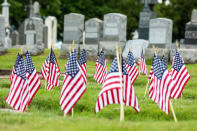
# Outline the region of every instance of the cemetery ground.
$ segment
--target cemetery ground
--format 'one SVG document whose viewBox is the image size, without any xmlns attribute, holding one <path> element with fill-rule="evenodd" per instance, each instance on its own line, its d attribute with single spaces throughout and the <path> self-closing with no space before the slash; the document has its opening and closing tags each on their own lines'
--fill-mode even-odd
<svg viewBox="0 0 197 131">
<path fill-rule="evenodd" d="M 134 109 L 130 107 L 125 107 L 125 121 L 120 123 L 119 119 L 120 105 L 111 105 L 106 107 L 98 113 L 94 115 L 94 109 L 98 94 L 101 88 L 101 85 L 97 84 L 93 78 L 93 74 L 95 70 L 95 61 L 93 62 L 87 61 L 88 84 L 86 92 L 75 106 L 74 109 L 74 115 L 73 119 L 70 115 L 65 118 L 59 104 L 60 93 L 61 91 L 58 87 L 54 87 L 53 91 L 49 91 L 44 88 L 44 80 L 41 80 L 41 87 L 38 91 L 27 110 L 24 114 L 2 111 L 4 109 L 10 108 L 4 100 L 8 93 L 9 92 L 10 82 L 9 78 L 4 78 L 0 79 L 0 130 L 4 131 L 11 130 L 26 130 L 30 131 L 35 130 L 46 130 L 50 131 L 55 130 L 92 130 L 110 130 L 108 131 L 117 130 L 164 130 L 196 130 L 197 128 L 197 64 L 190 64 L 186 66 L 191 76 L 190 80 L 187 84 L 183 91 L 183 95 L 182 99 L 176 100 L 172 100 L 173 106 L 178 120 L 178 124 L 174 122 L 173 117 L 171 111 L 169 116 L 159 109 L 156 103 L 151 100 L 147 95 L 144 99 L 144 93 L 147 81 L 147 76 L 141 75 L 138 77 L 134 84 L 135 92 L 138 99 L 140 109 L 140 113 L 136 113 Z M 0 56 L 0 69 L 7 69 L 12 70 L 17 54 L 20 49 L 9 49 L 7 54 Z M 49 50 L 45 50 L 44 54 L 39 56 L 32 56 L 33 61 L 37 71 L 40 72 L 40 69 L 45 59 L 49 52 Z M 60 54 L 60 50 L 55 50 L 55 54 L 59 64 L 61 72 L 65 72 L 64 67 L 66 63 L 66 59 L 59 59 Z M 147 59 L 148 69 L 149 72 L 152 61 Z M 108 71 L 112 63 L 108 62 Z M 61 82 L 63 79 L 63 73 L 60 78 Z M 169 65 L 169 69 L 171 68 Z M 61 85 L 62 88 L 62 82 Z"/>
</svg>

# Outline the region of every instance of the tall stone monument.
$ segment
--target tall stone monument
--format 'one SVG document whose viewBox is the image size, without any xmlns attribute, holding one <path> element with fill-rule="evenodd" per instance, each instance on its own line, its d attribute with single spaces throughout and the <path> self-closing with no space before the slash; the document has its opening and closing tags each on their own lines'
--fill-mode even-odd
<svg viewBox="0 0 197 131">
<path fill-rule="evenodd" d="M 75 42 L 75 48 L 78 49 L 79 49 L 79 44 L 83 42 L 83 38 L 84 24 L 84 15 L 75 13 L 70 13 L 65 15 L 64 16 L 64 29 L 63 40 L 63 44 L 61 46 L 61 56 L 66 56 L 64 55 L 69 54 L 69 46 L 71 46 L 73 39 Z"/>
<path fill-rule="evenodd" d="M 86 49 L 87 57 L 91 58 L 95 57 L 94 58 L 98 56 L 99 44 L 100 40 L 102 39 L 103 25 L 103 21 L 97 18 L 92 18 L 85 22 L 85 37 Z"/>
<path fill-rule="evenodd" d="M 55 49 L 56 45 L 55 47 L 57 39 L 57 21 L 56 17 L 52 16 L 48 16 L 45 20 L 45 26 L 49 27 L 48 28 L 47 35 L 47 48 L 50 49 L 51 47 L 51 45 L 53 45 Z"/>
<path fill-rule="evenodd" d="M 140 12 L 140 17 L 138 30 L 139 34 L 139 39 L 143 39 L 148 40 L 149 34 L 149 21 L 152 19 L 157 17 L 157 15 L 154 11 L 154 6 L 157 2 L 157 0 L 142 0 L 140 1 L 144 4 L 144 8 L 142 12 Z"/>
<path fill-rule="evenodd" d="M 160 48 L 169 48 L 170 50 L 172 42 L 172 37 L 173 21 L 171 19 L 163 18 L 155 18 L 157 19 L 152 19 L 150 20 L 149 31 L 149 39 L 150 47 L 152 47 L 152 45 L 155 45 Z"/>
<path fill-rule="evenodd" d="M 0 16 L 0 55 L 6 53 L 7 52 L 7 48 L 5 48 L 5 17 L 1 15 Z"/>
<path fill-rule="evenodd" d="M 2 14 L 5 18 L 5 27 L 9 26 L 9 10 L 10 4 L 6 1 L 8 0 L 4 0 L 4 3 L 2 5 Z"/>
<path fill-rule="evenodd" d="M 185 31 L 185 38 L 184 42 L 185 46 L 190 47 L 194 48 L 192 47 L 196 45 L 197 45 L 197 9 L 194 9 L 192 12 L 191 21 L 186 24 Z"/>
<path fill-rule="evenodd" d="M 124 15 L 119 13 L 110 13 L 105 15 L 104 16 L 103 33 L 103 39 L 100 43 L 99 48 L 105 50 L 106 54 L 106 56 L 112 57 L 115 54 L 116 50 L 116 44 L 119 44 L 119 46 L 124 47 L 126 43 L 126 38 L 127 16 Z"/>
</svg>

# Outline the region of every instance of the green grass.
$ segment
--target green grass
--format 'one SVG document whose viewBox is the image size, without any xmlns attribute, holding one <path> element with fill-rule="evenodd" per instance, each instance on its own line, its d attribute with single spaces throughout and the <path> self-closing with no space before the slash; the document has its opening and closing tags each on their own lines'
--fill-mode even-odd
<svg viewBox="0 0 197 131">
<path fill-rule="evenodd" d="M 143 97 L 147 80 L 147 76 L 140 75 L 134 84 L 135 92 L 138 99 L 139 104 L 140 108 L 140 112 L 136 113 L 131 107 L 125 107 L 125 122 L 119 122 L 119 117 L 120 113 L 119 105 L 110 105 L 106 107 L 98 113 L 94 115 L 94 109 L 98 94 L 102 85 L 98 85 L 92 77 L 95 69 L 95 62 L 87 61 L 88 74 L 88 81 L 87 90 L 79 101 L 74 108 L 74 119 L 70 116 L 64 118 L 59 104 L 60 90 L 56 87 L 50 92 L 44 89 L 44 82 L 45 81 L 41 80 L 41 87 L 36 95 L 32 101 L 28 111 L 23 114 L 19 113 L 12 113 L 0 111 L 0 130 L 4 131 L 11 130 L 26 130 L 30 131 L 37 130 L 84 130 L 84 131 L 89 130 L 110 130 L 150 130 L 154 131 L 161 130 L 197 130 L 197 68 L 197 64 L 186 65 L 191 77 L 183 92 L 183 99 L 176 100 L 172 100 L 174 108 L 177 118 L 179 122 L 175 123 L 171 112 L 169 116 L 162 112 L 156 104 L 151 100 L 147 97 L 145 98 Z M 18 49 L 9 49 L 7 54 L 0 56 L 0 69 L 9 69 L 11 70 L 15 61 L 17 52 L 20 50 Z M 10 108 L 5 102 L 5 98 L 9 91 L 10 82 L 9 79 L 0 79 L 0 108 Z M 47 55 L 50 50 L 45 50 L 44 54 L 40 56 L 33 56 L 32 58 L 36 67 L 37 71 L 40 71 L 40 68 Z M 54 50 L 60 67 L 61 72 L 64 72 L 64 66 L 67 60 L 59 58 L 60 54 L 59 50 Z M 110 63 L 108 63 L 108 70 L 110 66 Z M 63 76 L 61 76 L 60 80 L 63 80 Z M 148 65 L 148 69 L 150 70 L 150 65 Z M 151 59 L 149 63 L 151 64 Z"/>
</svg>

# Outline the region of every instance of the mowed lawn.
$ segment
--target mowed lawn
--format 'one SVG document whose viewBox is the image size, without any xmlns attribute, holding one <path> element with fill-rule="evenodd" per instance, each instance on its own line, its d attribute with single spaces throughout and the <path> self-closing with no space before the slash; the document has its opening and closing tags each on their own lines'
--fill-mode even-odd
<svg viewBox="0 0 197 131">
<path fill-rule="evenodd" d="M 87 90 L 78 103 L 74 106 L 74 115 L 73 119 L 71 116 L 64 117 L 59 104 L 59 99 L 61 90 L 56 86 L 51 92 L 46 90 L 44 87 L 44 80 L 41 80 L 41 87 L 29 106 L 27 111 L 23 114 L 19 113 L 15 113 L 0 111 L 0 131 L 15 130 L 31 131 L 34 130 L 46 130 L 50 131 L 57 130 L 85 130 L 83 131 L 91 130 L 89 131 L 100 130 L 100 131 L 107 130 L 111 131 L 114 130 L 119 130 L 123 131 L 130 130 L 149 130 L 153 131 L 164 130 L 197 130 L 197 64 L 190 64 L 186 66 L 191 76 L 190 80 L 187 84 L 183 91 L 182 99 L 176 100 L 172 100 L 173 106 L 178 120 L 178 124 L 174 122 L 173 117 L 171 111 L 169 116 L 159 109 L 156 103 L 153 102 L 147 95 L 144 99 L 144 94 L 147 81 L 147 76 L 140 75 L 137 79 L 134 84 L 135 92 L 138 99 L 139 104 L 140 108 L 140 112 L 136 113 L 134 109 L 130 107 L 125 107 L 125 122 L 119 122 L 120 112 L 120 105 L 111 105 L 106 107 L 98 113 L 94 115 L 94 109 L 98 94 L 101 88 L 101 85 L 98 85 L 93 78 L 93 74 L 95 70 L 95 62 L 87 61 L 88 77 L 88 81 Z M 17 53 L 20 49 L 9 49 L 8 53 L 4 55 L 0 56 L 0 69 L 12 69 L 16 58 Z M 0 109 L 10 108 L 6 103 L 4 99 L 7 95 L 9 91 L 10 83 L 10 79 L 0 79 Z M 36 68 L 39 73 L 42 65 L 50 50 L 45 50 L 44 54 L 37 56 L 32 56 L 33 61 Z M 64 72 L 64 67 L 66 63 L 66 59 L 60 59 L 60 51 L 55 49 L 55 54 L 59 64 L 61 72 Z M 150 68 L 151 60 L 147 60 L 148 66 L 148 71 Z M 112 63 L 108 62 L 108 71 Z M 63 79 L 63 74 L 60 78 L 61 82 Z M 169 65 L 169 69 L 171 68 Z"/>
</svg>

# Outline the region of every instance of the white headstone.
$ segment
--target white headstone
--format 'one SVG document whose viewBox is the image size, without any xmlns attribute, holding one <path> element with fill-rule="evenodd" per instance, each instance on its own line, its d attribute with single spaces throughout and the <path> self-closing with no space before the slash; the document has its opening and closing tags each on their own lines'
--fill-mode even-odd
<svg viewBox="0 0 197 131">
<path fill-rule="evenodd" d="M 142 48 L 145 55 L 145 49 L 148 48 L 149 42 L 145 40 L 141 39 L 136 39 L 138 40 L 131 40 L 127 41 L 126 45 L 123 52 L 123 57 L 126 58 L 130 49 L 132 49 L 132 53 L 133 53 L 135 59 L 137 60 L 141 55 L 142 50 Z"/>
<path fill-rule="evenodd" d="M 83 41 L 83 37 L 84 23 L 84 15 L 75 13 L 69 13 L 71 14 L 64 15 L 64 33 L 63 42 L 66 43 L 72 43 L 73 39 L 78 44 Z"/>
<path fill-rule="evenodd" d="M 55 47 L 57 39 L 57 21 L 56 17 L 52 16 L 48 16 L 45 20 L 45 24 L 48 28 L 47 35 L 47 48 L 50 49 L 51 48 L 51 44 L 53 44 L 55 49 L 56 45 Z"/>
<path fill-rule="evenodd" d="M 152 45 L 153 44 L 160 47 L 170 47 L 170 46 L 172 42 L 172 31 L 173 23 L 171 19 L 163 18 L 158 18 L 154 19 L 151 19 L 149 25 L 150 23 L 149 30 L 149 43 Z"/>
</svg>

